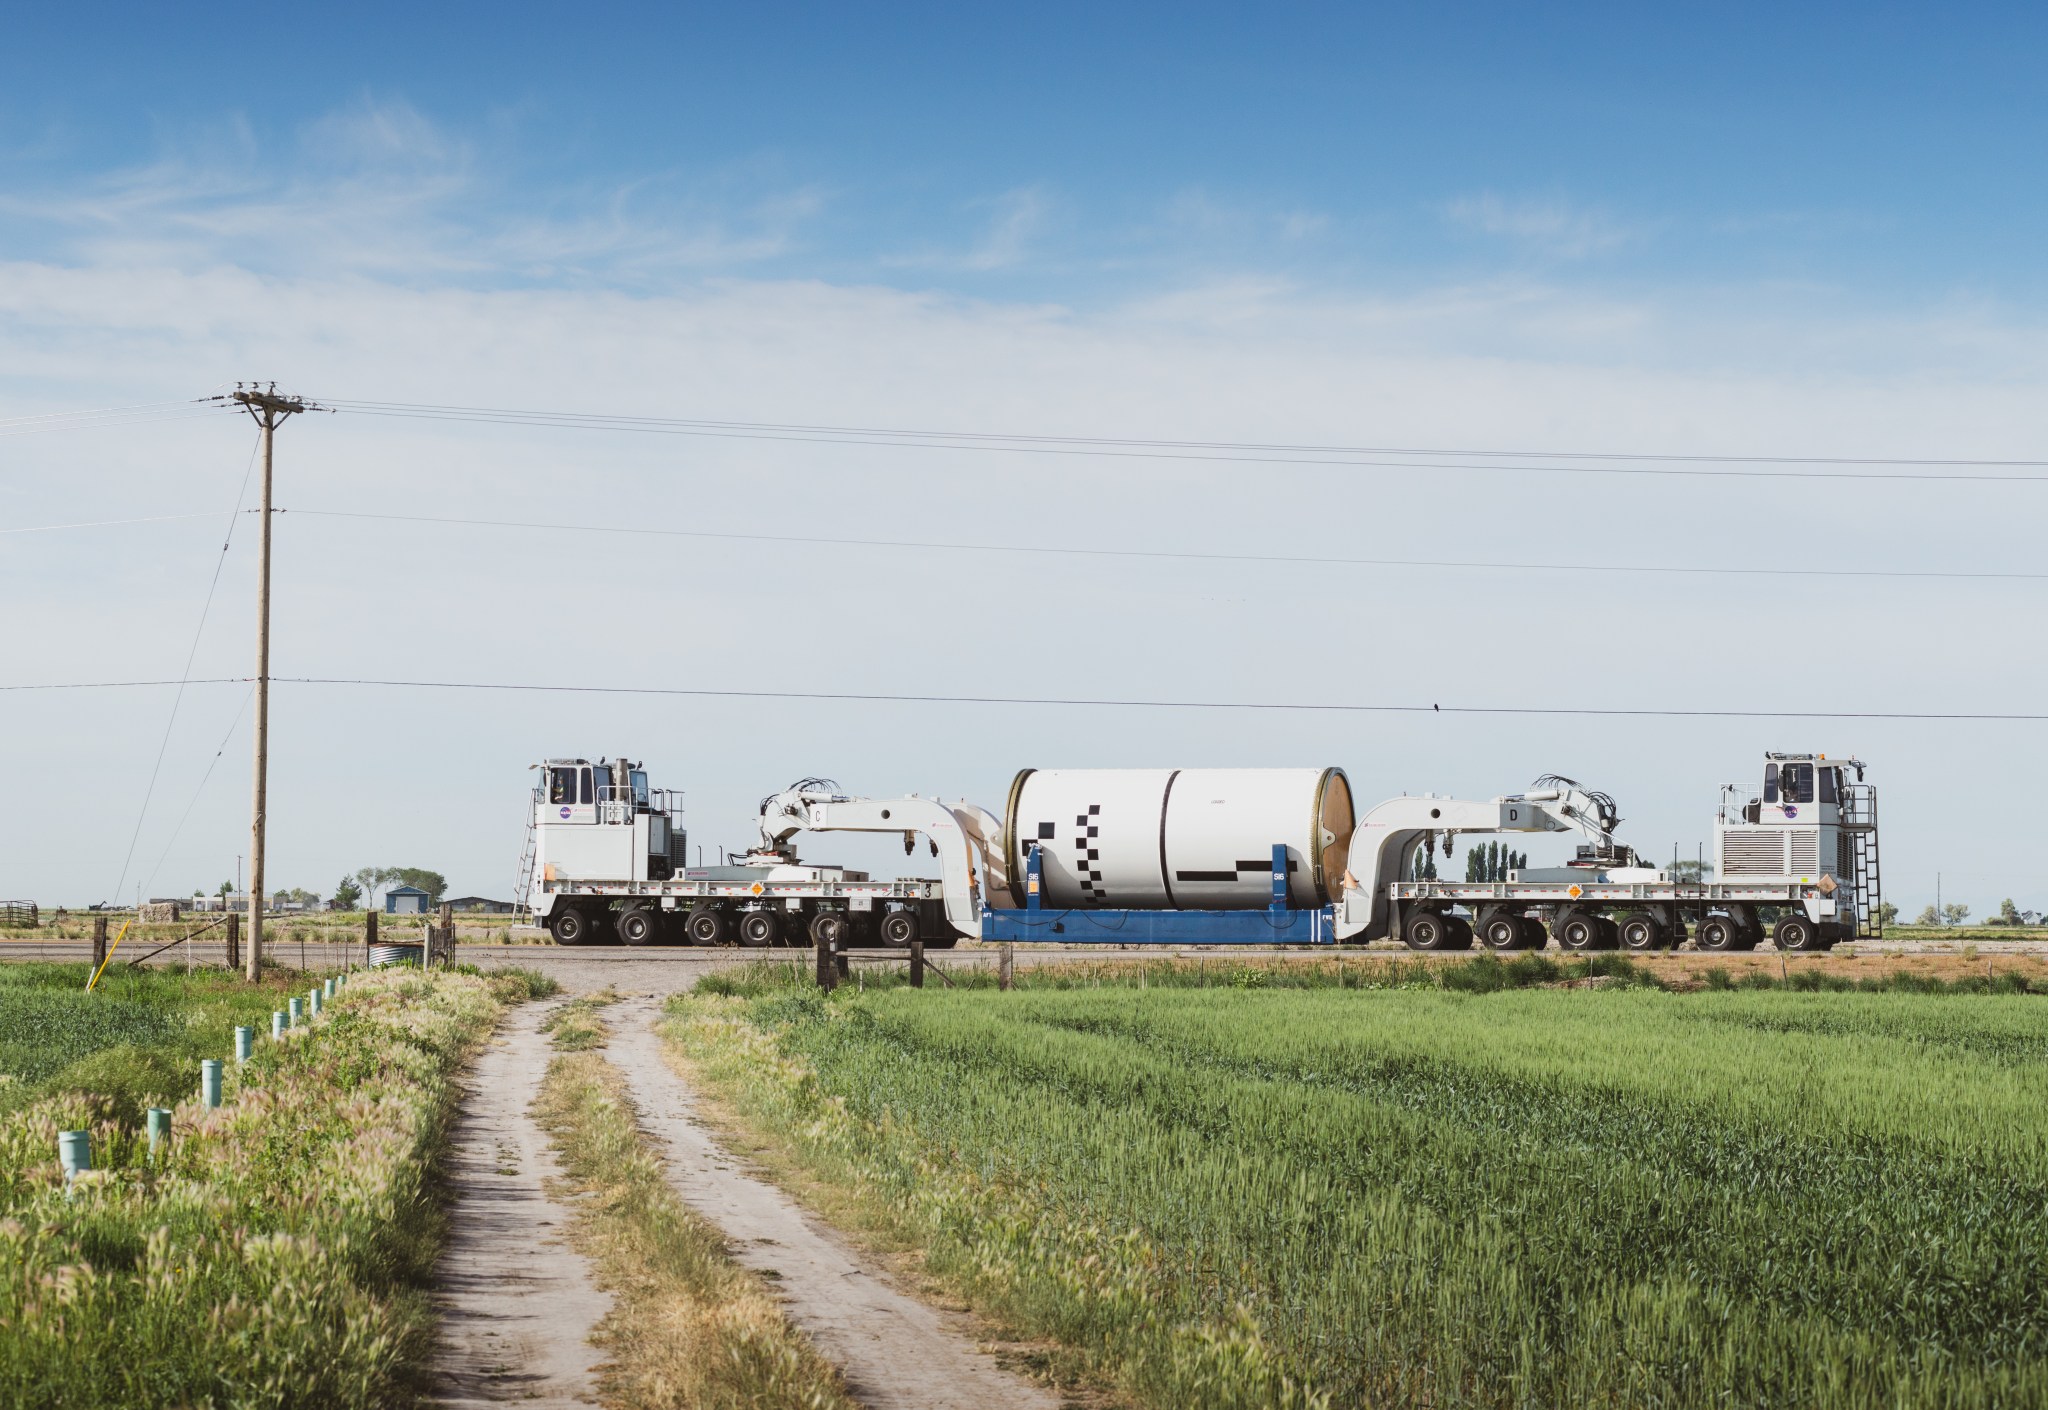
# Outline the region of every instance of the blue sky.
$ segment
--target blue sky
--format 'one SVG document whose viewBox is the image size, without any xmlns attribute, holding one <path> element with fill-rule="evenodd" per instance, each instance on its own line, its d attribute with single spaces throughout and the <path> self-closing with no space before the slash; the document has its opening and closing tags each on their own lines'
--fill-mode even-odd
<svg viewBox="0 0 2048 1410">
<path fill-rule="evenodd" d="M 787 422 L 1205 440 L 1745 454 L 2041 458 L 2048 389 L 2038 12 L 2007 8 L 1328 7 L 585 8 L 498 5 L 168 17 L 159 7 L 12 13 L 0 55 L 0 418 L 197 396 L 247 376 L 318 396 Z M 591 538 L 305 516 L 279 522 L 279 672 L 860 692 L 1839 710 L 2037 710 L 2042 583 L 1169 563 L 712 542 L 631 549 Z M 1893 896 L 1916 911 L 1942 872 L 1951 898 L 2048 906 L 2032 799 L 2048 789 L 2037 725 L 1972 726 L 2011 784 L 1954 815 L 1956 728 L 1935 725 L 1265 716 L 376 694 L 280 685 L 273 717 L 276 880 L 316 888 L 363 864 L 436 865 L 465 893 L 507 889 L 528 762 L 547 754 L 631 751 L 690 794 L 697 839 L 739 845 L 753 801 L 799 775 L 997 802 L 1019 766 L 1343 764 L 1362 798 L 1428 790 L 1490 798 L 1555 769 L 1616 792 L 1645 852 L 1693 851 L 1723 780 L 1751 777 L 1764 748 L 1861 753 L 1884 790 Z M 2031 570 L 2048 487 L 1544 477 L 1498 472 L 1228 467 L 602 435 L 339 415 L 287 428 L 278 501 L 288 507 L 964 542 L 1607 565 Z M 248 426 L 219 417 L 0 439 L 0 597 L 24 680 L 180 673 L 250 458 Z M 126 844 L 170 711 L 161 691 L 0 698 L 17 792 L 59 801 L 0 845 L 0 893 L 89 901 L 111 892 L 107 815 Z M 137 842 L 154 893 L 219 882 L 246 845 L 241 687 L 189 691 Z M 247 674 L 252 563 L 238 535 L 198 639 L 195 674 Z M 219 518 L 59 532 L 38 526 L 202 510 Z M 422 777 L 462 806 L 417 804 Z"/>
<path fill-rule="evenodd" d="M 168 159 L 277 185 L 390 159 L 334 139 L 329 119 L 352 110 L 418 114 L 435 134 L 412 159 L 462 167 L 467 220 L 611 217 L 716 224 L 725 236 L 715 267 L 1070 300 L 1169 284 L 1202 267 L 1380 284 L 1517 270 L 1624 283 L 1782 281 L 1796 298 L 2032 300 L 2039 293 L 2041 115 L 2034 69 L 2045 22 L 2031 7 L 1823 6 L 1450 6 L 560 6 L 363 6 L 242 26 L 144 6 L 106 11 L 88 29 L 62 9 L 16 13 L 0 68 L 0 145 L 11 187 L 73 189 Z M 13 238 L 32 247 L 89 232 L 19 221 Z M 519 272 L 547 280 L 591 272 L 573 258 Z"/>
</svg>

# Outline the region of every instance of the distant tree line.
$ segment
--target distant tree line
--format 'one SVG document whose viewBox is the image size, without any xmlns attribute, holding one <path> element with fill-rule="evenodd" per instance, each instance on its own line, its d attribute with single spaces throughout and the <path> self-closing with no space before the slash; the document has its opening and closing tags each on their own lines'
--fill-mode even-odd
<svg viewBox="0 0 2048 1410">
<path fill-rule="evenodd" d="M 1526 853 L 1517 853 L 1503 846 L 1497 840 L 1480 847 L 1473 847 L 1467 851 L 1465 881 L 1473 883 L 1507 882 L 1510 871 L 1525 868 L 1528 862 Z"/>
</svg>

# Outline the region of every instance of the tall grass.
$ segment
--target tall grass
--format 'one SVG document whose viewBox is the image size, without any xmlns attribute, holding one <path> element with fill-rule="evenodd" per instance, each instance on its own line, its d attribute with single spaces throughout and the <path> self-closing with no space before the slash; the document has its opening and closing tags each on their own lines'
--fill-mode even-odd
<svg viewBox="0 0 2048 1410">
<path fill-rule="evenodd" d="M 105 1094 L 80 1089 L 79 1069 L 124 1048 L 142 1050 L 161 1026 L 122 1009 L 95 1035 L 116 1040 L 46 1080 L 47 1091 L 0 1120 L 0 1402 L 42 1406 L 383 1406 L 412 1396 L 430 1325 L 424 1289 L 437 1233 L 431 1162 L 453 1102 L 451 1072 L 499 1009 L 493 981 L 468 975 L 358 974 L 316 1023 L 260 1045 L 245 1068 L 229 1064 L 226 1105 L 207 1111 L 190 1099 L 197 1065 L 188 1064 L 170 1142 L 152 1163 L 132 1115 Z M 57 1131 L 89 1129 L 95 1169 L 66 1189 L 54 1158 Z M 168 1002 L 150 1005 L 169 1019 L 185 1018 Z M 274 995 L 250 995 L 267 1013 Z M 208 1056 L 226 1056 L 225 1033 Z"/>
<path fill-rule="evenodd" d="M 680 999 L 671 1031 L 729 1103 L 830 1179 L 867 1189 L 928 1246 L 933 1267 L 1017 1326 L 1082 1347 L 1151 1405 L 1269 1405 L 1326 1395 L 1332 1404 L 1990 1406 L 2048 1402 L 2048 1047 L 2031 997 L 1422 988 L 1196 989 L 1115 985 L 999 995 L 977 990 Z"/>
</svg>

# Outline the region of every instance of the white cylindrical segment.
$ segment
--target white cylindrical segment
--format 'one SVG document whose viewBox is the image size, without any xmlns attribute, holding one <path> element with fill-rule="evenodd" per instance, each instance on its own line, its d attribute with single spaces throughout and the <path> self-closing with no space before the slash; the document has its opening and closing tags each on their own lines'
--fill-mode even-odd
<svg viewBox="0 0 2048 1410">
<path fill-rule="evenodd" d="M 1320 907 L 1336 893 L 1354 822 L 1351 792 L 1342 769 L 1024 770 L 1012 781 L 1005 825 L 1013 904 L 1023 905 L 1026 859 L 1033 843 L 1041 849 L 1044 905 L 1063 908 L 1164 909 L 1250 909 L 1272 903 L 1272 847 L 1287 847 L 1289 905 L 1298 908 Z"/>
</svg>

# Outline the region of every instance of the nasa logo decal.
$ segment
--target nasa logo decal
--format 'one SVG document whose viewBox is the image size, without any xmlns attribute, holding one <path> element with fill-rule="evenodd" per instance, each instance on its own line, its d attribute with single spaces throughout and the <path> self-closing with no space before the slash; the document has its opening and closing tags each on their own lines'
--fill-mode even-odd
<svg viewBox="0 0 2048 1410">
<path fill-rule="evenodd" d="M 560 808 L 559 812 L 561 818 L 565 820 L 569 818 L 572 812 L 571 808 L 565 806 Z"/>
<path fill-rule="evenodd" d="M 1795 819 L 1798 815 L 1796 807 L 1788 804 L 1783 806 L 1782 810 L 1786 819 Z"/>
</svg>

